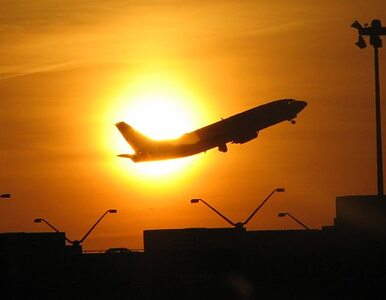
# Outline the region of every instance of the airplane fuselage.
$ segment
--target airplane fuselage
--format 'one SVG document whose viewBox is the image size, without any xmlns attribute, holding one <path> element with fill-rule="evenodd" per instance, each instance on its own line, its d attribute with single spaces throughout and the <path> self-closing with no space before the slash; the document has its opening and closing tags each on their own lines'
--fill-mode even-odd
<svg viewBox="0 0 386 300">
<path fill-rule="evenodd" d="M 289 99 L 284 99 L 271 102 L 251 109 L 222 120 L 199 129 L 185 134 L 176 140 L 158 141 L 153 141 L 139 134 L 135 134 L 135 130 L 128 125 L 122 122 L 115 124 L 122 134 L 135 151 L 135 154 L 119 155 L 130 158 L 136 162 L 169 159 L 189 156 L 218 147 L 219 151 L 227 152 L 227 143 L 237 143 L 242 144 L 251 140 L 257 137 L 259 131 L 276 124 L 285 121 L 293 121 L 301 110 L 306 106 L 306 102 Z M 134 130 L 134 133 L 129 132 Z"/>
</svg>

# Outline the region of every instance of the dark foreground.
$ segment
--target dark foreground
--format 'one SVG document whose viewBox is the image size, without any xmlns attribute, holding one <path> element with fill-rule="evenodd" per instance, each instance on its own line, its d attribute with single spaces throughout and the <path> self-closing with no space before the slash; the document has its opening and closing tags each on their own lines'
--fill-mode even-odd
<svg viewBox="0 0 386 300">
<path fill-rule="evenodd" d="M 88 254 L 72 253 L 67 249 L 63 251 L 37 251 L 4 251 L 0 257 L 2 299 L 125 299 L 299 299 L 384 299 L 384 287 L 386 283 L 386 244 L 383 238 L 370 238 L 342 235 L 333 230 L 314 230 L 308 231 L 261 232 L 247 248 L 236 236 L 233 247 L 209 244 L 205 246 L 199 245 L 193 249 L 150 249 L 144 252 Z"/>
</svg>

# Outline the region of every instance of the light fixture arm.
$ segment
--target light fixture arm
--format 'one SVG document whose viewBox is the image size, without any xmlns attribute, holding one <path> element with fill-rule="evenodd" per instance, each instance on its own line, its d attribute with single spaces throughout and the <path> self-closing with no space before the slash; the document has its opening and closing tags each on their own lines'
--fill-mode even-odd
<svg viewBox="0 0 386 300">
<path fill-rule="evenodd" d="M 200 201 L 204 203 L 206 205 L 217 214 L 225 220 L 230 224 L 233 226 L 236 226 L 236 224 L 226 217 L 221 213 L 209 204 L 202 199 L 198 199 L 198 201 Z"/>
<path fill-rule="evenodd" d="M 278 189 L 273 190 L 263 201 L 251 214 L 242 224 L 245 225 L 251 220 L 256 213 L 256 212 L 260 210 L 261 208 L 275 192 L 281 192 L 285 190 L 281 188 L 276 188 Z"/>
<path fill-rule="evenodd" d="M 105 216 L 107 214 L 114 211 L 115 212 L 117 211 L 111 210 L 107 210 L 96 222 L 88 231 L 83 237 L 80 241 L 78 241 L 79 244 L 83 242 L 93 230 L 98 224 Z"/>
<path fill-rule="evenodd" d="M 36 223 L 36 220 L 39 220 L 39 222 L 43 222 L 45 223 L 52 229 L 56 232 L 59 233 L 61 233 L 61 231 L 59 230 L 51 224 L 46 220 L 42 218 L 41 219 L 35 219 L 35 221 Z M 65 240 L 71 244 L 73 244 L 73 241 L 69 239 L 65 236 Z"/>
<path fill-rule="evenodd" d="M 298 219 L 289 213 L 287 212 L 286 214 L 289 216 L 296 222 L 307 230 L 309 230 L 311 229 Z"/>
</svg>

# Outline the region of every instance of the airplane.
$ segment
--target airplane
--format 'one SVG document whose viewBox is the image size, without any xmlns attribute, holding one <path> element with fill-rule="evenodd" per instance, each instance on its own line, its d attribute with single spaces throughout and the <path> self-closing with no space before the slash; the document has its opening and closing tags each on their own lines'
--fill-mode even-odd
<svg viewBox="0 0 386 300">
<path fill-rule="evenodd" d="M 298 113 L 304 109 L 308 102 L 291 99 L 281 99 L 261 105 L 251 109 L 221 120 L 200 129 L 184 134 L 177 139 L 171 140 L 155 141 L 137 131 L 132 127 L 124 122 L 119 122 L 115 124 L 119 131 L 135 152 L 134 154 L 118 154 L 119 157 L 129 158 L 134 162 L 140 162 L 172 159 L 194 155 L 217 147 L 220 152 L 228 152 L 227 143 L 242 144 L 256 138 L 260 130 L 285 121 L 290 121 L 293 125 Z"/>
</svg>

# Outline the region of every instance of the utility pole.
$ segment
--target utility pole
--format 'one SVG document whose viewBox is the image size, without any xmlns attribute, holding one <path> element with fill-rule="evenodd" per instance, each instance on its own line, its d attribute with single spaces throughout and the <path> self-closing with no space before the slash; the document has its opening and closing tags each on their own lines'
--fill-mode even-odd
<svg viewBox="0 0 386 300">
<path fill-rule="evenodd" d="M 371 26 L 367 26 L 366 23 L 364 28 L 357 20 L 350 26 L 358 30 L 359 35 L 358 40 L 355 44 L 361 49 L 366 48 L 366 43 L 363 36 L 369 36 L 370 42 L 374 49 L 374 58 L 375 80 L 375 99 L 376 121 L 376 128 L 377 162 L 377 172 L 378 194 L 379 197 L 384 197 L 383 176 L 383 168 L 382 145 L 381 107 L 380 94 L 379 66 L 379 58 L 378 49 L 382 47 L 382 40 L 379 36 L 386 35 L 386 27 L 382 27 L 381 21 L 376 19 L 371 22 Z"/>
</svg>

